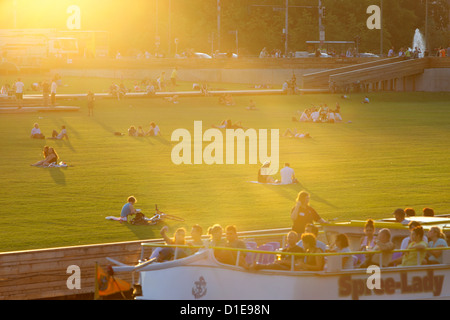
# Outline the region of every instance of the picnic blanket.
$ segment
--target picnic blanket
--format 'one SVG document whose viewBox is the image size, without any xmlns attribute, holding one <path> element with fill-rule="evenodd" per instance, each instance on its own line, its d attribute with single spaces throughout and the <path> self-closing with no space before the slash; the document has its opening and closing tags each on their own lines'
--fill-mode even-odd
<svg viewBox="0 0 450 320">
<path fill-rule="evenodd" d="M 126 220 L 122 220 L 121 217 L 109 216 L 108 215 L 105 219 L 109 220 L 118 221 L 124 221 Z"/>
<path fill-rule="evenodd" d="M 249 183 L 259 184 L 268 185 L 283 186 L 294 184 L 298 183 L 299 182 L 294 182 L 290 184 L 282 184 L 281 182 L 275 183 L 263 183 L 256 181 L 249 181 Z"/>
<path fill-rule="evenodd" d="M 50 164 L 46 167 L 51 168 L 55 168 L 68 167 L 68 165 L 64 162 L 60 161 L 62 162 L 57 163 L 59 164 L 53 163 Z"/>
<path fill-rule="evenodd" d="M 279 186 L 283 184 L 279 183 L 263 183 L 256 181 L 249 181 L 249 183 L 259 184 L 268 185 L 274 185 Z"/>
<path fill-rule="evenodd" d="M 63 168 L 68 167 L 70 166 L 66 164 L 67 163 L 60 161 L 62 162 L 56 163 L 51 163 L 48 165 L 47 166 L 43 165 L 36 165 L 36 167 L 47 168 Z"/>
</svg>

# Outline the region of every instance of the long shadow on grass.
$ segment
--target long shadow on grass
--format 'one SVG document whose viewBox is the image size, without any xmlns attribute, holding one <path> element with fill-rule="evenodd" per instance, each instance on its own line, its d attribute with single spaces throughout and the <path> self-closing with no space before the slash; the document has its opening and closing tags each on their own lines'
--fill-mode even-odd
<svg viewBox="0 0 450 320">
<path fill-rule="evenodd" d="M 134 225 L 130 223 L 125 223 L 124 225 L 132 232 L 136 235 L 138 239 L 151 239 L 159 236 L 161 228 L 167 224 L 163 223 L 159 223 L 155 225 Z"/>
<path fill-rule="evenodd" d="M 263 184 L 265 187 L 277 193 L 281 196 L 292 201 L 295 201 L 296 196 L 300 191 L 305 189 L 301 183 L 296 183 L 298 184 L 282 185 L 273 185 Z"/>
<path fill-rule="evenodd" d="M 71 140 L 65 139 L 61 140 L 55 140 L 59 148 L 61 146 L 66 146 L 72 150 L 73 152 L 77 152 L 76 151 L 70 141 Z"/>
<path fill-rule="evenodd" d="M 153 145 L 155 144 L 149 139 L 151 138 L 147 137 L 135 137 L 131 136 L 130 138 L 134 139 L 140 142 L 144 142 L 142 143 L 148 142 Z"/>
<path fill-rule="evenodd" d="M 112 134 L 115 134 L 113 133 L 118 132 L 118 130 L 111 127 L 102 122 L 97 118 L 95 118 L 94 121 L 96 122 L 104 129 L 108 132 Z"/>
<path fill-rule="evenodd" d="M 161 136 L 159 136 L 155 137 L 156 140 L 163 144 L 167 145 L 171 145 L 171 141 L 170 141 L 165 138 Z"/>
<path fill-rule="evenodd" d="M 64 173 L 61 168 L 47 168 L 48 171 L 49 169 L 50 175 L 55 182 L 56 183 L 60 185 L 66 185 L 66 181 Z"/>
<path fill-rule="evenodd" d="M 75 136 L 78 138 L 80 137 L 78 132 L 74 127 L 67 123 L 68 122 L 63 119 L 60 119 L 52 118 L 52 121 L 56 124 L 57 128 L 54 129 L 58 132 L 60 132 L 61 128 L 62 124 L 63 125 L 66 127 L 68 134 L 68 136 Z"/>
<path fill-rule="evenodd" d="M 300 182 L 296 184 L 284 185 L 276 185 L 278 186 L 270 185 L 264 185 L 265 187 L 275 191 L 283 197 L 287 199 L 288 199 L 294 203 L 298 193 L 303 190 L 309 193 L 311 197 L 312 200 L 315 201 L 325 204 L 331 207 L 337 209 L 335 208 L 339 208 L 333 204 L 329 202 L 325 199 L 312 192 L 307 188 L 303 186 Z"/>
</svg>

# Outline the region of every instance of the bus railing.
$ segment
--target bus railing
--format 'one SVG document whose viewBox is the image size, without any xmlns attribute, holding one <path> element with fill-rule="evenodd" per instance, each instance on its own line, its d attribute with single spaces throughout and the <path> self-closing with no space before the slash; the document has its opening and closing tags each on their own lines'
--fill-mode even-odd
<svg viewBox="0 0 450 320">
<path fill-rule="evenodd" d="M 251 253 L 260 254 L 275 255 L 276 257 L 287 256 L 291 256 L 291 271 L 295 271 L 295 257 L 320 256 L 326 257 L 327 261 L 327 272 L 336 272 L 342 270 L 342 259 L 344 256 L 351 257 L 355 255 L 369 255 L 380 254 L 380 260 L 378 264 L 379 268 L 383 268 L 381 261 L 383 254 L 406 253 L 410 252 L 435 251 L 443 251 L 442 255 L 442 264 L 450 264 L 450 247 L 443 247 L 419 249 L 396 249 L 389 251 L 362 251 L 340 252 L 307 253 L 297 253 L 277 251 L 270 251 L 254 249 L 249 249 L 225 247 L 220 247 L 205 245 L 204 246 L 198 245 L 182 245 L 168 244 L 146 243 L 142 243 L 142 247 L 164 247 L 175 248 L 174 259 L 177 259 L 178 255 L 178 249 L 207 249 L 237 252 L 236 261 L 235 266 L 239 266 L 240 256 L 243 253 Z M 420 259 L 420 253 L 417 256 L 418 261 L 416 266 L 422 265 Z M 356 266 L 352 269 L 347 269 L 350 270 L 360 269 Z"/>
</svg>

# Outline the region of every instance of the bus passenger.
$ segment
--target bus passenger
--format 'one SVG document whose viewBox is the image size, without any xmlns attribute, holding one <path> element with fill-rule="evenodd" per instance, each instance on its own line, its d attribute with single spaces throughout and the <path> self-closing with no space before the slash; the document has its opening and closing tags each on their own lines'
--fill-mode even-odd
<svg viewBox="0 0 450 320">
<path fill-rule="evenodd" d="M 325 263 L 324 256 L 320 255 L 316 256 L 306 256 L 304 261 L 300 260 L 296 265 L 296 269 L 310 271 L 322 271 Z M 306 233 L 301 236 L 303 244 L 306 253 L 324 253 L 321 249 L 316 247 L 316 239 L 314 235 Z"/>
<path fill-rule="evenodd" d="M 429 248 L 446 247 L 447 247 L 446 235 L 442 232 L 441 228 L 434 226 L 435 227 L 431 227 L 428 233 L 428 240 L 429 238 L 428 246 Z M 443 251 L 439 250 L 435 250 L 437 251 L 428 251 L 427 253 L 426 260 L 427 264 L 442 264 L 443 260 L 442 255 Z"/>
</svg>

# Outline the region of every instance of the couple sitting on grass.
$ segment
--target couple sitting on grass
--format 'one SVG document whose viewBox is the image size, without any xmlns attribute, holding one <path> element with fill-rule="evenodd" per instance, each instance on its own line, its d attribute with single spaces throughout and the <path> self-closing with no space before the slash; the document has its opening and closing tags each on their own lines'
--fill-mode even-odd
<svg viewBox="0 0 450 320">
<path fill-rule="evenodd" d="M 228 94 L 223 93 L 219 98 L 219 104 L 224 105 L 231 106 L 235 105 L 235 102 L 231 94 L 227 93 Z"/>
<path fill-rule="evenodd" d="M 39 127 L 38 123 L 35 123 L 31 131 L 31 133 L 30 137 L 34 139 L 45 139 L 45 135 L 43 134 L 42 133 Z M 60 140 L 64 138 L 68 139 L 67 131 L 65 126 L 63 126 L 62 125 L 61 130 L 59 133 L 55 130 L 53 130 L 52 135 L 52 137 L 47 139 L 55 139 Z"/>
<path fill-rule="evenodd" d="M 258 183 L 262 183 L 277 184 L 285 185 L 298 183 L 298 180 L 296 179 L 294 169 L 291 168 L 289 163 L 285 163 L 285 167 L 280 170 L 280 174 L 281 180 L 276 180 L 270 175 L 263 175 L 262 173 L 263 169 L 269 168 L 270 166 L 270 162 L 266 161 L 259 170 L 258 173 Z"/>
<path fill-rule="evenodd" d="M 139 126 L 137 130 L 134 126 L 131 126 L 128 130 L 128 135 L 131 136 L 139 137 L 150 136 L 156 136 L 161 135 L 160 127 L 153 122 L 151 122 L 150 124 L 150 128 L 146 133 L 143 129 L 142 126 Z"/>
<path fill-rule="evenodd" d="M 240 121 L 233 124 L 231 119 L 226 119 L 228 120 L 223 120 L 218 126 L 216 125 L 212 125 L 213 128 L 226 129 L 247 129 L 245 126 L 244 128 L 241 121 Z"/>
<path fill-rule="evenodd" d="M 324 123 L 326 122 L 331 123 L 338 122 L 342 122 L 342 118 L 340 112 L 340 108 L 339 104 L 336 104 L 336 109 L 332 110 L 325 104 L 324 106 L 316 107 L 312 107 L 307 109 L 303 112 L 297 111 L 300 116 L 301 117 L 297 120 L 296 116 L 292 118 L 293 121 L 306 122 L 320 122 Z"/>
</svg>

